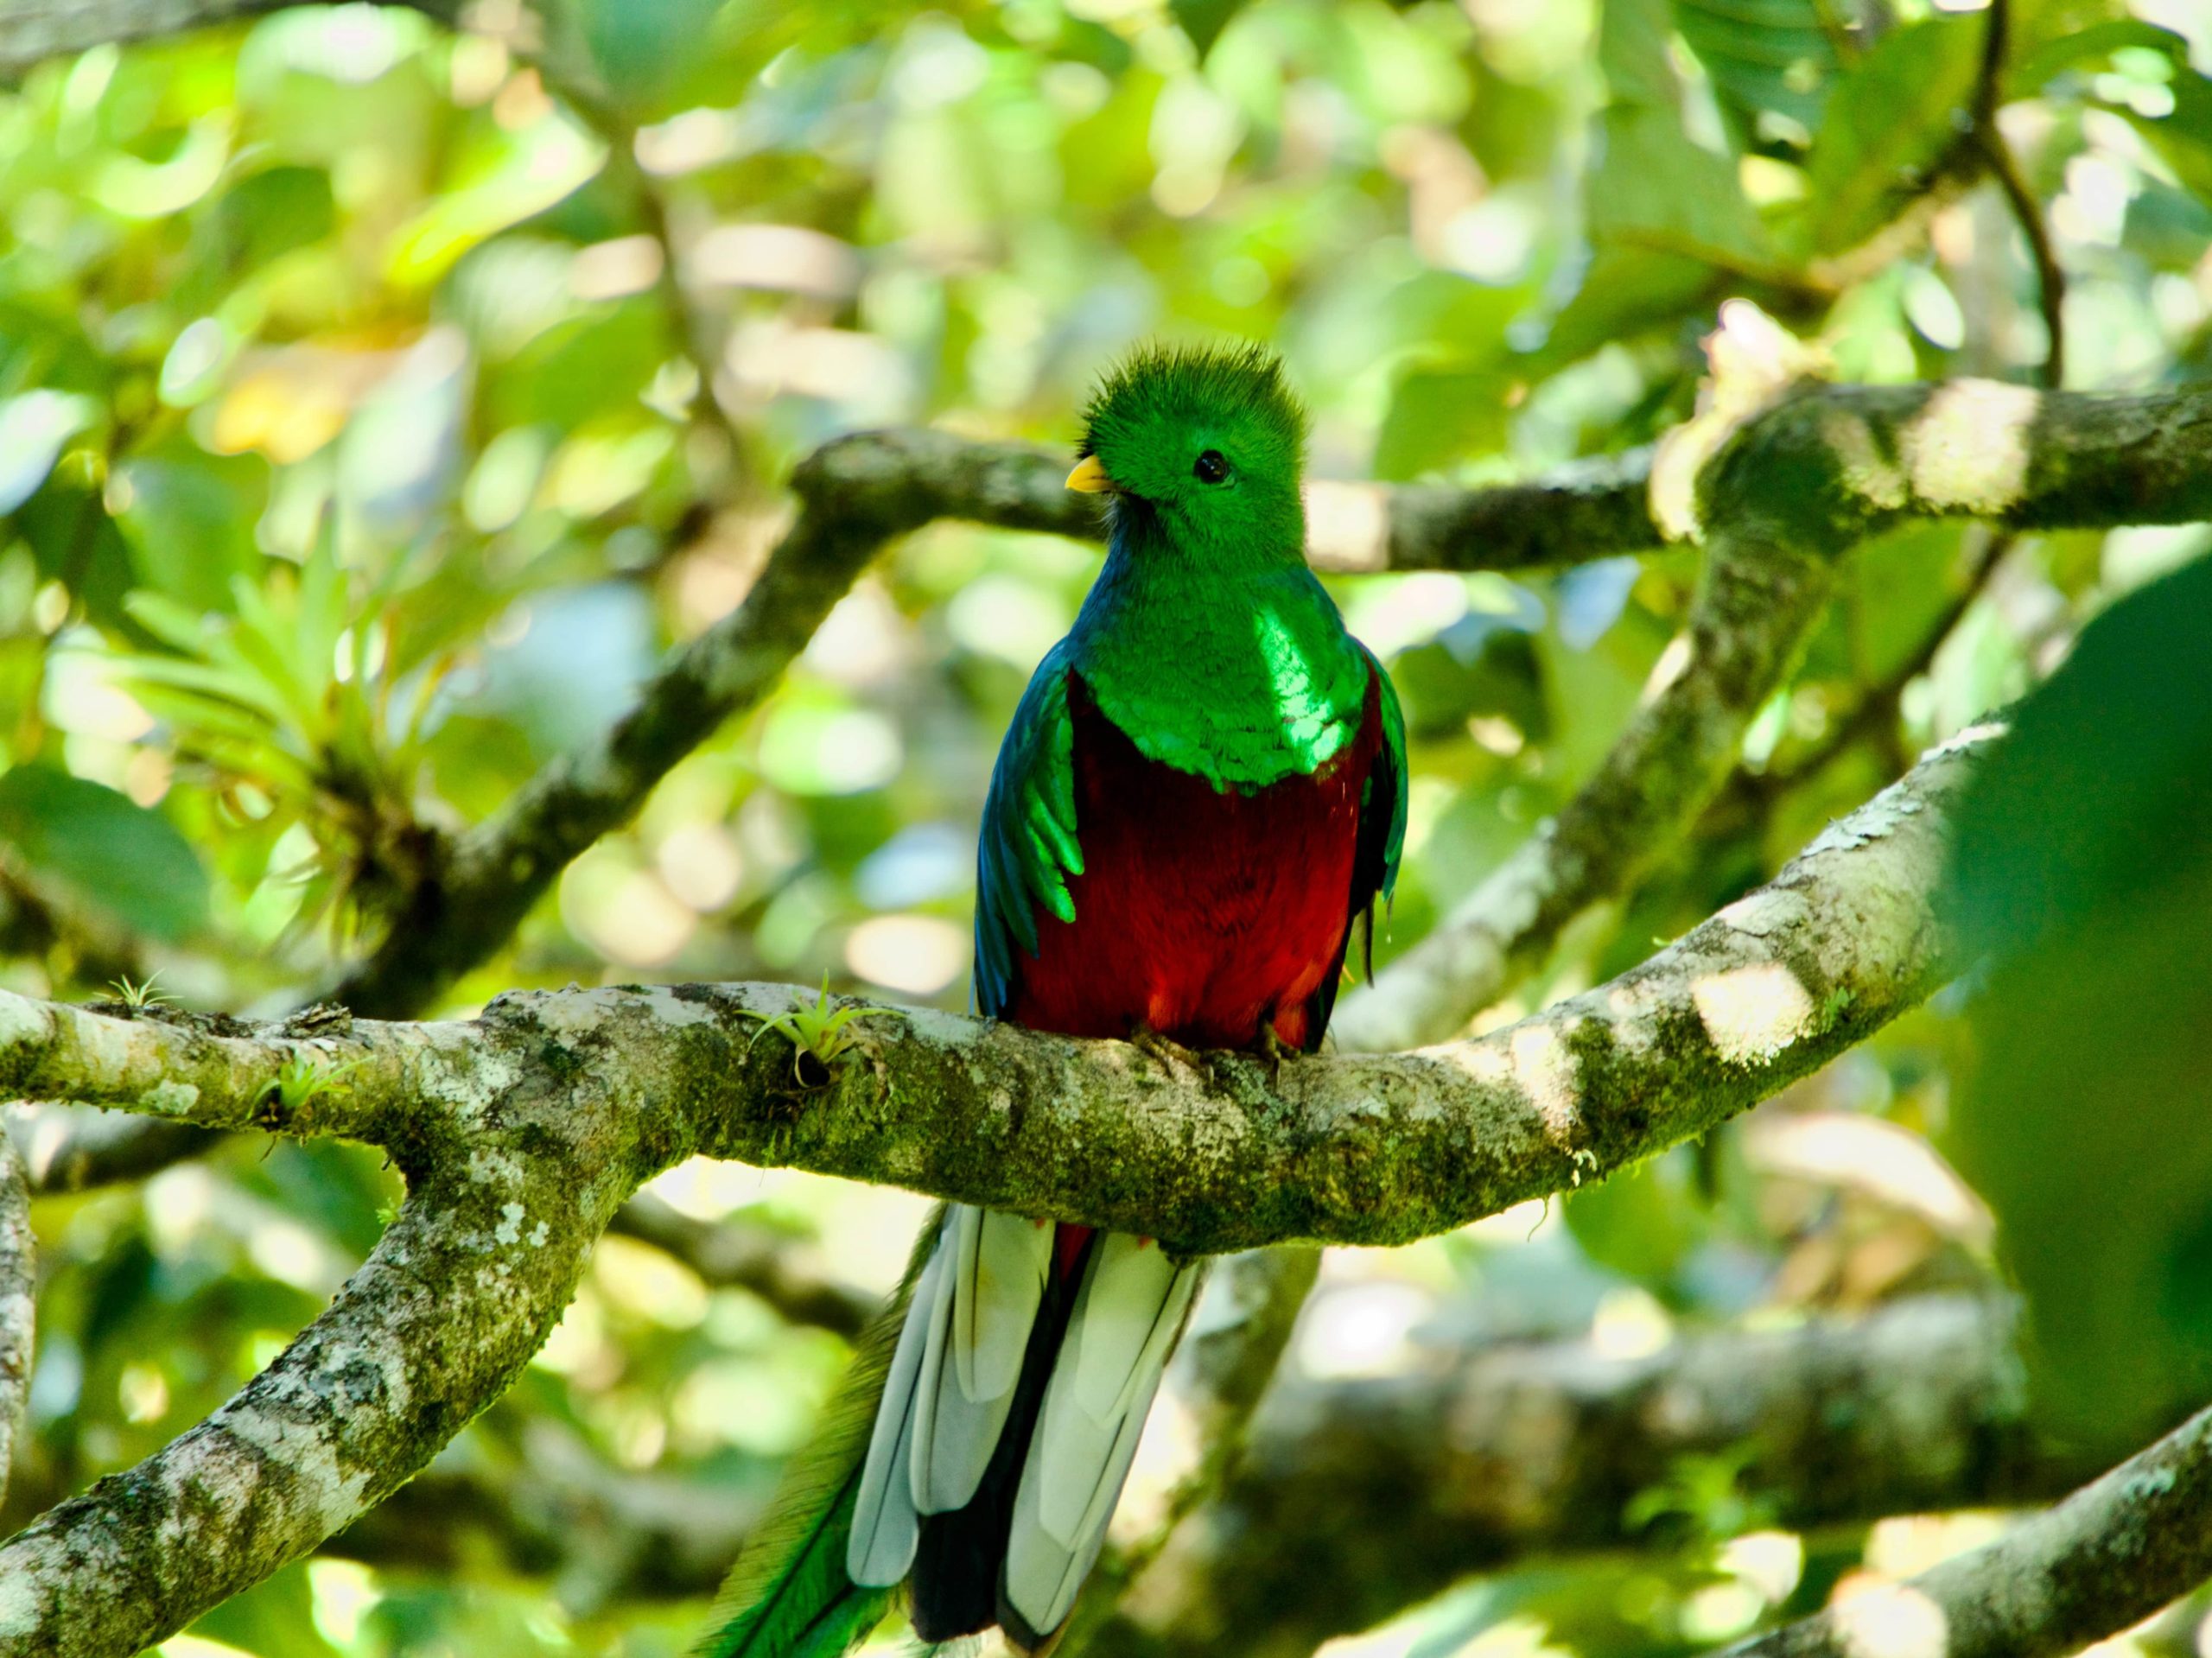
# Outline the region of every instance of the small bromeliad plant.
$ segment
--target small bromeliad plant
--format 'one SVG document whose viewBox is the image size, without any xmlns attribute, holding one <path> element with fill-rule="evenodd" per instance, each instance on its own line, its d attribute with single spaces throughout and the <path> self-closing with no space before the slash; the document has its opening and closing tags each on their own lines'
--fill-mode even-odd
<svg viewBox="0 0 2212 1658">
<path fill-rule="evenodd" d="M 860 1006 L 833 1007 L 825 971 L 818 1000 L 811 1007 L 802 1001 L 787 1012 L 772 1015 L 745 1008 L 743 1016 L 760 1021 L 747 1051 L 772 1030 L 783 1037 L 793 1048 L 793 1077 L 801 1088 L 816 1089 L 827 1086 L 839 1061 L 849 1053 L 855 1038 L 849 1026 L 861 1018 L 896 1016 L 894 1010 Z"/>
</svg>

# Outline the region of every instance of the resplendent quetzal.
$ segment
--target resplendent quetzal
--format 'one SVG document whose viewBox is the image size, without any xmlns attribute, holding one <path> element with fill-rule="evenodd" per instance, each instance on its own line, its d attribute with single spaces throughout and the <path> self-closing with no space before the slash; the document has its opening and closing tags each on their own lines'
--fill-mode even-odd
<svg viewBox="0 0 2212 1658">
<path fill-rule="evenodd" d="M 1111 514 L 1110 550 L 1071 633 L 1045 657 L 1020 702 L 996 763 L 980 833 L 974 998 L 979 1013 L 1068 1034 L 1204 1047 L 1313 1051 L 1330 1019 L 1353 929 L 1393 887 L 1407 815 L 1403 726 L 1391 683 L 1306 565 L 1300 480 L 1305 418 L 1271 353 L 1247 348 L 1141 352 L 1109 378 L 1091 404 L 1072 489 L 1106 493 Z M 906 1580 L 916 1633 L 932 1642 L 1001 1625 L 1021 1649 L 1047 1648 L 1065 1624 L 1102 1544 L 1154 1394 L 1197 1290 L 1202 1263 L 1175 1259 L 1150 1240 L 950 1204 L 925 1232 L 898 1299 L 863 1339 L 844 1391 L 732 1574 L 701 1652 L 715 1658 L 836 1658 L 867 1635 Z"/>
</svg>

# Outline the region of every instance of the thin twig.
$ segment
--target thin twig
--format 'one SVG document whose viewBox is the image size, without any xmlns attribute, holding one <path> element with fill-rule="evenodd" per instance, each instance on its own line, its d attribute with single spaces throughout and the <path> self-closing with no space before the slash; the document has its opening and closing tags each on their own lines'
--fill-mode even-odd
<svg viewBox="0 0 2212 1658">
<path fill-rule="evenodd" d="M 2063 315 L 2065 282 L 2041 207 L 2002 134 L 1997 117 L 2002 98 L 2002 80 L 2011 36 L 2010 0 L 1990 0 L 1986 11 L 1982 54 L 1970 115 L 1969 143 L 1998 185 L 2028 246 L 2037 278 L 2040 310 L 2047 332 L 2047 352 L 2040 371 L 2041 384 L 2053 389 L 2063 384 L 2065 352 Z"/>
</svg>

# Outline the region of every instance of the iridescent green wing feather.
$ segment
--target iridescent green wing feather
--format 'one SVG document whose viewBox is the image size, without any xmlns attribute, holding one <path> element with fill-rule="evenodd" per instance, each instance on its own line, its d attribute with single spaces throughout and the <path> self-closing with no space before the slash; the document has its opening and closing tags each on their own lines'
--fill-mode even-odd
<svg viewBox="0 0 2212 1658">
<path fill-rule="evenodd" d="M 976 929 L 975 1006 L 982 1015 L 997 1016 L 1011 1001 L 1020 952 L 1033 957 L 1039 947 L 1037 909 L 1072 922 L 1075 912 L 1067 879 L 1084 871 L 1076 821 L 1072 725 L 1067 704 L 1067 682 L 1073 655 L 1071 641 L 1062 641 L 1041 662 L 1017 708 L 999 755 L 982 814 L 979 840 Z"/>
</svg>

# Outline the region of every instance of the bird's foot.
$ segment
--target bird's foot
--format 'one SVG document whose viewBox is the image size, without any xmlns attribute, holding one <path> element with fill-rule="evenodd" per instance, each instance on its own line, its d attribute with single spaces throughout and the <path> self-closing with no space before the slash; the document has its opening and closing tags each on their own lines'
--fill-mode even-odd
<svg viewBox="0 0 2212 1658">
<path fill-rule="evenodd" d="M 1298 1051 L 1283 1039 L 1271 1020 L 1262 1024 L 1257 1046 L 1260 1058 L 1266 1070 L 1270 1088 L 1279 1085 L 1281 1068 L 1285 1061 L 1296 1056 Z"/>
<path fill-rule="evenodd" d="M 1128 1039 L 1131 1045 L 1170 1071 L 1193 1073 L 1211 1084 L 1217 1080 L 1212 1064 L 1205 1055 L 1159 1032 L 1141 1020 L 1133 1029 Z"/>
</svg>

